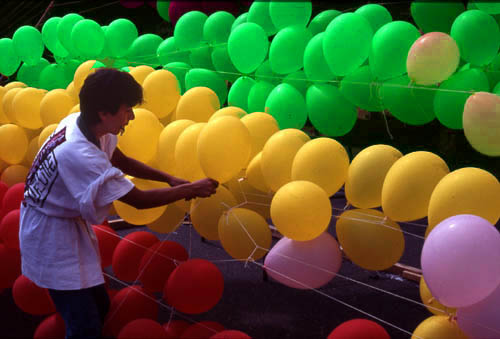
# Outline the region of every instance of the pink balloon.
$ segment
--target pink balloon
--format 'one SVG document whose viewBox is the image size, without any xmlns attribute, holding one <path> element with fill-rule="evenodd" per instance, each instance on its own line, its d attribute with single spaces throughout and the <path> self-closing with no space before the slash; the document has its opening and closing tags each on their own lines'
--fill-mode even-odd
<svg viewBox="0 0 500 339">
<path fill-rule="evenodd" d="M 137 8 L 143 5 L 144 5 L 144 1 L 136 0 L 120 0 L 121 5 L 127 8 L 134 9 L 132 8 Z"/>
<path fill-rule="evenodd" d="M 169 17 L 174 27 L 176 23 L 182 15 L 190 11 L 203 11 L 203 3 L 200 1 L 181 1 L 177 0 L 177 1 L 174 0 L 170 2 L 169 11 Z"/>
<path fill-rule="evenodd" d="M 457 312 L 457 322 L 459 326 L 469 337 L 474 338 L 491 339 L 500 338 L 500 314 L 499 310 L 500 304 L 500 284 L 495 291 L 483 300 L 471 306 L 463 308 L 459 308 Z"/>
<path fill-rule="evenodd" d="M 479 302 L 484 299 L 494 291 L 500 283 L 500 234 L 490 222 L 478 216 L 466 214 L 462 214 L 445 219 L 432 230 L 424 243 L 421 258 L 421 262 L 424 278 L 433 296 L 437 298 L 441 303 L 449 307 L 465 307 Z"/>
<path fill-rule="evenodd" d="M 203 12 L 208 15 L 218 11 L 225 11 L 230 13 L 234 15 L 238 14 L 239 10 L 237 2 L 231 1 L 210 1 L 204 0 L 203 3 Z"/>
<path fill-rule="evenodd" d="M 279 240 L 269 252 L 266 257 L 264 264 L 266 270 L 270 277 L 287 286 L 299 289 L 305 289 L 318 288 L 326 284 L 334 277 L 341 267 L 342 259 L 342 255 L 337 241 L 329 233 L 325 232 L 313 240 L 307 241 L 296 241 L 285 237 Z"/>
</svg>

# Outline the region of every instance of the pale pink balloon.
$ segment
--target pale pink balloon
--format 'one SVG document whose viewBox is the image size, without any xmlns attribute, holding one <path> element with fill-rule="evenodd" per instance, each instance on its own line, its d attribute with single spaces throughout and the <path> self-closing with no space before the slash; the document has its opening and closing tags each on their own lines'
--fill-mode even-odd
<svg viewBox="0 0 500 339">
<path fill-rule="evenodd" d="M 407 70 L 409 78 L 413 80 L 416 84 L 425 85 L 429 85 L 444 81 L 453 74 L 459 65 L 460 57 L 459 49 L 457 44 L 453 38 L 447 34 L 440 32 L 432 32 L 424 35 L 417 39 L 411 47 L 407 59 Z"/>
<path fill-rule="evenodd" d="M 459 308 L 457 312 L 457 322 L 460 328 L 471 338 L 494 339 L 500 338 L 500 284 L 493 293 L 480 302 L 471 306 L 463 308 Z"/>
<path fill-rule="evenodd" d="M 500 96 L 491 93 L 483 92 L 477 92 L 469 97 L 466 102 L 463 115 L 463 123 L 464 133 L 471 146 L 479 152 L 489 156 L 500 156 Z"/>
<path fill-rule="evenodd" d="M 271 278 L 289 287 L 300 289 L 307 289 L 318 288 L 326 284 L 334 277 L 341 267 L 342 259 L 342 255 L 337 241 L 329 233 L 325 232 L 313 240 L 307 241 L 296 241 L 285 237 L 279 240 L 273 247 L 267 255 L 264 263 L 266 271 Z"/>
</svg>

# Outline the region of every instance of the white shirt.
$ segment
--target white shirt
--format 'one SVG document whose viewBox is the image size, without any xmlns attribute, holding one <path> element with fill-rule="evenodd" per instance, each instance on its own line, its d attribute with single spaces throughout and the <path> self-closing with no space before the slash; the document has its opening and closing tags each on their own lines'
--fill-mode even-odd
<svg viewBox="0 0 500 339">
<path fill-rule="evenodd" d="M 86 139 L 77 124 L 78 113 L 74 113 L 63 119 L 54 132 L 41 148 L 34 161 L 27 178 L 20 217 L 20 243 L 22 262 L 22 273 L 40 287 L 62 290 L 72 290 L 92 287 L 104 283 L 96 236 L 91 225 L 102 223 L 107 215 L 111 203 L 128 193 L 134 186 L 130 180 L 126 179 L 120 170 L 112 166 L 110 160 L 117 144 L 117 136 L 108 134 L 100 138 L 101 149 Z"/>
</svg>

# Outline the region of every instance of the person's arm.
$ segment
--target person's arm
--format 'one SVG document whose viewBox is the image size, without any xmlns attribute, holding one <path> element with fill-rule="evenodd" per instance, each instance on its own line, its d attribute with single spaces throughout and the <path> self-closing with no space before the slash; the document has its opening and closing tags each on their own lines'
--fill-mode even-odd
<svg viewBox="0 0 500 339">
<path fill-rule="evenodd" d="M 124 173 L 138 178 L 164 182 L 168 183 L 171 186 L 176 186 L 189 183 L 189 181 L 176 177 L 164 172 L 151 167 L 139 161 L 129 157 L 122 153 L 117 147 L 114 152 L 112 157 L 111 162 L 113 166 L 119 168 Z"/>
<path fill-rule="evenodd" d="M 191 183 L 183 184 L 177 186 L 165 188 L 142 191 L 135 187 L 128 193 L 119 199 L 118 200 L 139 209 L 144 209 L 162 206 L 182 199 L 190 199 L 198 197 L 207 197 L 215 193 L 219 182 L 209 178 L 205 178 Z"/>
</svg>

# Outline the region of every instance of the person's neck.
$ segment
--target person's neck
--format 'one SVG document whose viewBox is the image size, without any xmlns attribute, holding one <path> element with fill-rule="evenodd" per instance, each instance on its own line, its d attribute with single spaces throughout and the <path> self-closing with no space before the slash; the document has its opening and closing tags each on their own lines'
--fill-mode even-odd
<svg viewBox="0 0 500 339">
<path fill-rule="evenodd" d="M 87 139 L 89 141 L 96 145 L 100 150 L 100 144 L 99 140 L 102 135 L 99 132 L 97 126 L 90 126 L 79 116 L 77 120 L 78 127 L 79 127 L 82 133 Z"/>
</svg>

